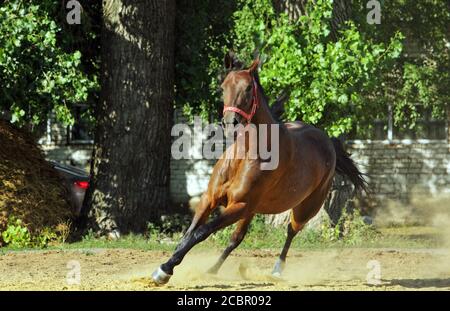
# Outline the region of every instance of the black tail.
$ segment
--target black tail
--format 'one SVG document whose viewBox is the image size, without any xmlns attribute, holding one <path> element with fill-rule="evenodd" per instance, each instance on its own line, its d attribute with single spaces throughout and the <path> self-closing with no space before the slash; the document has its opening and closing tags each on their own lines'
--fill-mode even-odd
<svg viewBox="0 0 450 311">
<path fill-rule="evenodd" d="M 359 191 L 363 190 L 364 192 L 368 193 L 368 184 L 364 177 L 365 175 L 359 171 L 354 162 L 350 157 L 350 154 L 345 151 L 342 144 L 340 140 L 336 138 L 331 138 L 335 149 L 336 155 L 336 166 L 335 171 L 340 174 L 348 177 L 355 187 L 355 191 Z"/>
</svg>

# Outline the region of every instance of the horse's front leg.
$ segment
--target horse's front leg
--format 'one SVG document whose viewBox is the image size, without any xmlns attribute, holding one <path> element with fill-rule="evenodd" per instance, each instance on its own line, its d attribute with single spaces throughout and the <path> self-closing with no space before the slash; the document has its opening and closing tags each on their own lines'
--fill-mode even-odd
<svg viewBox="0 0 450 311">
<path fill-rule="evenodd" d="M 174 267 L 180 264 L 185 256 L 190 250 L 194 246 L 204 240 L 212 234 L 221 229 L 234 223 L 244 216 L 246 203 L 234 203 L 226 208 L 222 214 L 210 222 L 205 224 L 199 225 L 191 234 L 181 241 L 170 259 L 165 263 L 160 266 L 157 270 L 153 272 L 152 277 L 153 281 L 158 285 L 162 285 L 168 282 L 173 273 Z"/>
</svg>

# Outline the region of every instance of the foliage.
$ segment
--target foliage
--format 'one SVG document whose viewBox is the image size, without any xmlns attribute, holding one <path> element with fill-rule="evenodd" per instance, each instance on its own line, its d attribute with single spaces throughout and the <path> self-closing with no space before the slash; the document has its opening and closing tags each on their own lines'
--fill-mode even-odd
<svg viewBox="0 0 450 311">
<path fill-rule="evenodd" d="M 61 35 L 61 27 L 57 23 L 56 17 L 51 15 L 55 9 L 61 7 L 56 0 L 33 1 L 9 0 L 2 3 L 0 7 L 0 85 L 2 85 L 2 96 L 0 96 L 0 108 L 9 110 L 12 115 L 12 122 L 30 122 L 37 124 L 46 118 L 49 111 L 53 109 L 58 119 L 67 125 L 74 122 L 70 111 L 74 104 L 87 101 L 89 94 L 95 90 L 98 85 L 96 75 L 85 74 L 82 64 L 82 55 L 79 50 L 65 51 L 61 44 L 69 39 L 60 39 L 69 36 Z"/>
<path fill-rule="evenodd" d="M 403 0 L 382 1 L 381 24 L 377 25 L 368 25 L 365 20 L 365 0 L 354 1 L 355 20 L 359 27 L 366 36 L 380 42 L 386 42 L 386 38 L 390 38 L 396 31 L 401 31 L 406 37 L 404 50 L 389 72 L 381 78 L 385 81 L 379 84 L 379 89 L 375 94 L 378 99 L 393 105 L 394 121 L 396 125 L 402 128 L 414 128 L 418 119 L 422 116 L 423 111 L 430 111 L 435 119 L 445 119 L 445 110 L 450 100 L 448 84 L 450 86 L 450 34 L 448 27 L 450 23 L 450 10 L 447 2 L 439 0 L 427 0 L 423 1 Z"/>
<path fill-rule="evenodd" d="M 20 248 L 27 247 L 31 245 L 31 236 L 29 231 L 27 227 L 23 225 L 22 221 L 19 219 L 10 218 L 7 227 L 5 231 L 3 231 L 1 235 L 4 243 L 14 248 Z"/>
<path fill-rule="evenodd" d="M 149 222 L 147 225 L 147 230 L 145 236 L 149 238 L 153 242 L 171 241 L 178 240 L 181 238 L 183 232 L 187 230 L 191 222 L 191 217 L 188 215 L 175 213 L 170 215 L 162 215 L 160 219 L 157 223 L 153 222 Z"/>
<path fill-rule="evenodd" d="M 97 237 L 93 229 L 91 228 L 89 228 L 86 233 L 82 238 L 83 241 L 89 241 L 93 240 Z"/>
<path fill-rule="evenodd" d="M 395 125 L 406 128 L 414 128 L 424 109 L 432 110 L 433 118 L 442 118 L 449 101 L 448 91 L 450 69 L 448 28 L 450 11 L 445 1 L 435 0 L 418 1 L 408 0 L 381 1 L 382 20 L 380 25 L 369 25 L 366 20 L 368 9 L 364 0 L 352 0 L 352 18 L 341 29 L 337 41 L 332 40 L 329 27 L 332 16 L 332 0 L 309 1 L 308 14 L 295 21 L 289 20 L 288 15 L 276 13 L 271 0 L 238 0 L 234 6 L 230 4 L 223 10 L 211 10 L 211 1 L 197 1 L 190 12 L 185 2 L 180 8 L 182 18 L 178 25 L 180 42 L 177 48 L 177 62 L 181 62 L 177 69 L 177 105 L 184 107 L 188 115 L 200 114 L 205 117 L 212 115 L 217 116 L 221 101 L 218 85 L 223 77 L 222 57 L 230 47 L 247 64 L 258 53 L 263 63 L 259 76 L 268 96 L 273 100 L 281 91 L 290 90 L 290 99 L 287 105 L 286 120 L 300 119 L 324 128 L 333 136 L 349 132 L 362 137 L 368 137 L 375 119 L 386 119 L 389 104 L 393 105 Z M 197 17 L 193 12 L 199 11 Z"/>
<path fill-rule="evenodd" d="M 1 234 L 1 237 L 4 245 L 15 249 L 32 247 L 39 248 L 44 248 L 49 246 L 52 242 L 59 243 L 64 243 L 66 240 L 69 232 L 68 229 L 67 224 L 61 224 L 55 229 L 48 227 L 43 228 L 37 232 L 31 232 L 21 219 L 10 216 L 6 228 Z"/>
<path fill-rule="evenodd" d="M 161 234 L 161 231 L 159 227 L 158 229 L 158 226 L 151 222 L 150 221 L 147 225 L 147 232 L 146 232 L 149 238 L 152 239 L 156 240 Z"/>
<path fill-rule="evenodd" d="M 290 90 L 290 99 L 287 104 L 286 119 L 291 120 L 300 119 L 324 128 L 333 136 L 349 131 L 358 120 L 358 115 L 365 115 L 368 109 L 363 100 L 361 89 L 369 89 L 376 81 L 375 76 L 393 59 L 398 56 L 401 50 L 401 35 L 396 33 L 387 44 L 379 43 L 364 39 L 354 24 L 350 21 L 342 30 L 338 42 L 331 41 L 329 27 L 332 11 L 332 0 L 319 0 L 308 6 L 308 14 L 295 21 L 289 19 L 288 15 L 275 13 L 271 0 L 258 0 L 254 1 L 240 0 L 232 17 L 233 22 L 231 33 L 223 40 L 212 46 L 216 52 L 210 54 L 218 58 L 213 61 L 211 57 L 208 69 L 211 99 L 212 103 L 218 103 L 217 84 L 218 67 L 227 47 L 232 47 L 240 58 L 248 63 L 257 52 L 263 63 L 259 78 L 269 98 L 273 98 L 285 90 Z"/>
<path fill-rule="evenodd" d="M 315 246 L 331 244 L 338 245 L 351 246 L 367 244 L 377 240 L 379 236 L 374 226 L 366 224 L 363 218 L 357 210 L 351 213 L 344 211 L 337 225 L 333 226 L 329 220 L 325 220 L 318 229 L 309 228 L 307 227 L 298 234 L 293 243 L 298 246 Z M 247 235 L 242 243 L 242 247 L 259 248 L 269 245 L 282 247 L 286 238 L 286 227 L 274 227 L 265 223 L 264 216 L 258 214 L 251 224 Z M 233 225 L 219 231 L 212 236 L 212 240 L 216 243 L 224 247 L 228 245 L 230 237 L 237 226 Z"/>
<path fill-rule="evenodd" d="M 55 227 L 55 230 L 54 230 L 57 236 L 57 240 L 62 243 L 65 243 L 68 239 L 71 233 L 72 225 L 73 224 L 69 221 L 67 221 L 59 224 Z"/>
<path fill-rule="evenodd" d="M 50 228 L 46 227 L 36 236 L 33 242 L 33 246 L 40 248 L 44 248 L 48 246 L 51 242 L 60 240 L 59 239 L 59 238 L 55 231 Z"/>
<path fill-rule="evenodd" d="M 359 211 L 355 210 L 350 213 L 344 209 L 340 219 L 336 226 L 332 226 L 330 221 L 325 221 L 322 225 L 320 232 L 322 240 L 330 242 L 335 241 L 342 240 L 344 244 L 353 245 L 359 244 L 376 239 L 377 233 L 373 225 L 369 225 L 364 222 L 364 218 L 360 215 Z"/>
<path fill-rule="evenodd" d="M 210 114 L 217 115 L 217 109 L 220 104 L 220 93 L 217 85 L 218 75 L 222 68 L 222 60 L 228 45 L 228 34 L 233 24 L 232 15 L 236 8 L 235 1 L 223 0 L 206 0 L 196 1 L 182 0 L 177 2 L 177 23 L 176 27 L 177 39 L 175 52 L 176 64 L 176 104 L 184 110 L 188 116 L 200 115 L 206 119 Z"/>
<path fill-rule="evenodd" d="M 332 14 L 332 1 L 328 0 L 317 1 L 307 8 L 308 14 L 293 22 L 285 13 L 277 16 L 270 0 L 258 0 L 244 5 L 243 9 L 236 13 L 235 41 L 235 48 L 242 56 L 251 55 L 253 51 L 258 51 L 264 63 L 260 76 L 261 82 L 269 97 L 274 97 L 286 89 L 290 90 L 290 98 L 286 108 L 286 119 L 291 120 L 300 119 L 323 128 L 333 137 L 349 131 L 358 120 L 358 116 L 364 114 L 368 109 L 363 100 L 361 90 L 370 88 L 378 72 L 392 59 L 398 56 L 401 50 L 401 34 L 396 34 L 388 44 L 376 43 L 364 39 L 352 22 L 348 22 L 337 41 L 331 41 L 329 25 Z"/>
<path fill-rule="evenodd" d="M 292 249 L 309 249 L 337 247 L 353 247 L 357 246 L 372 247 L 402 247 L 411 248 L 436 247 L 440 244 L 439 235 L 431 236 L 427 230 L 422 239 L 414 233 L 427 228 L 409 227 L 381 228 L 382 233 L 378 232 L 373 226 L 365 224 L 362 218 L 358 214 L 348 213 L 341 218 L 340 227 L 332 227 L 330 223 L 324 223 L 319 229 L 306 228 L 300 232 L 292 242 Z M 161 232 L 159 227 L 150 224 L 148 235 L 135 235 L 131 234 L 122 236 L 118 239 L 109 239 L 105 236 L 99 237 L 91 230 L 85 235 L 81 241 L 73 243 L 63 243 L 59 236 L 55 242 L 50 241 L 45 246 L 40 246 L 31 239 L 31 243 L 27 247 L 45 247 L 49 249 L 78 249 L 101 248 L 120 248 L 173 251 L 182 238 L 182 231 L 169 234 Z M 271 249 L 279 251 L 282 247 L 286 238 L 286 227 L 273 227 L 265 223 L 263 216 L 257 215 L 253 221 L 248 233 L 239 248 L 244 249 Z M 221 250 L 228 245 L 230 236 L 236 226 L 229 226 L 213 235 L 207 240 L 199 244 L 195 249 L 212 249 Z M 89 255 L 93 252 L 87 250 L 84 254 Z M 4 249 L 0 248 L 0 256 Z M 6 247 L 17 248 L 10 245 Z"/>
</svg>

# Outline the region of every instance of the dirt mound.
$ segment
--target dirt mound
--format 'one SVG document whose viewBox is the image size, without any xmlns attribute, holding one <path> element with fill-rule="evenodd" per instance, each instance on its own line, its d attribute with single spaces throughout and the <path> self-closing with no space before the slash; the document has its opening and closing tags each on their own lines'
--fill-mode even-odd
<svg viewBox="0 0 450 311">
<path fill-rule="evenodd" d="M 36 144 L 31 134 L 21 129 L 16 128 L 8 122 L 0 120 L 0 232 L 5 229 L 8 219 L 12 216 L 22 220 L 33 235 L 46 227 L 54 228 L 59 224 L 70 218 L 72 213 L 66 198 L 66 191 L 57 173 L 45 159 L 43 154 Z"/>
</svg>

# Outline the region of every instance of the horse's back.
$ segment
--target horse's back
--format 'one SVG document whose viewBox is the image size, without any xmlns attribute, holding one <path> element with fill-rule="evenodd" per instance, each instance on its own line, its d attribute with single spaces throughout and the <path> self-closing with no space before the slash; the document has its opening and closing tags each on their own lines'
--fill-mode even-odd
<svg viewBox="0 0 450 311">
<path fill-rule="evenodd" d="M 309 125 L 301 121 L 295 121 L 291 122 L 288 122 L 284 123 L 288 131 L 294 131 L 307 127 L 311 127 L 311 125 Z"/>
<path fill-rule="evenodd" d="M 317 146 L 327 149 L 330 151 L 335 151 L 331 140 L 326 133 L 319 129 L 313 126 L 308 124 L 301 121 L 295 121 L 293 122 L 289 122 L 285 123 L 286 128 L 290 134 L 294 139 L 300 143 L 307 141 L 313 142 Z M 325 150 L 321 150 L 322 152 Z"/>
<path fill-rule="evenodd" d="M 332 141 L 325 132 L 313 126 L 300 121 L 291 122 L 284 123 L 293 140 L 295 150 L 294 152 L 298 157 L 300 161 L 307 159 L 316 161 L 321 159 L 327 168 L 333 167 L 336 159 L 334 147 Z"/>
</svg>

